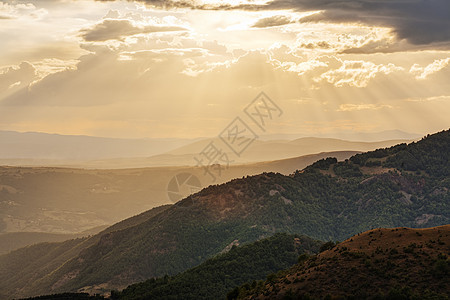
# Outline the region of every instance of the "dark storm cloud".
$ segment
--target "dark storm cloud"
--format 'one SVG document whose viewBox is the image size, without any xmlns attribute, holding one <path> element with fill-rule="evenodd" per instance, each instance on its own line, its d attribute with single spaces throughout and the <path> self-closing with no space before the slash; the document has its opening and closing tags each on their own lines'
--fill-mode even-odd
<svg viewBox="0 0 450 300">
<path fill-rule="evenodd" d="M 357 22 L 371 25 L 391 27 L 400 39 L 407 39 L 411 44 L 422 45 L 433 43 L 450 43 L 450 0 L 444 0 L 274 0 L 264 5 L 243 4 L 239 5 L 233 5 L 225 3 L 220 3 L 213 5 L 198 5 L 195 1 L 151 0 L 139 0 L 149 5 L 168 8 L 173 7 L 182 7 L 196 9 L 221 10 L 280 10 L 291 9 L 299 11 L 322 11 L 322 12 L 302 19 L 301 22 Z M 97 0 L 101 2 L 110 0 Z"/>
<path fill-rule="evenodd" d="M 373 25 L 392 27 L 394 31 L 400 39 L 406 39 L 413 44 L 427 44 L 437 42 L 450 42 L 450 1 L 446 0 L 394 0 L 388 1 L 358 0 L 336 1 L 326 0 L 312 1 L 309 3 L 303 0 L 298 0 L 294 2 L 299 4 L 299 8 L 305 8 L 310 9 L 316 7 L 324 12 L 301 19 L 301 22 L 358 22 Z"/>
</svg>

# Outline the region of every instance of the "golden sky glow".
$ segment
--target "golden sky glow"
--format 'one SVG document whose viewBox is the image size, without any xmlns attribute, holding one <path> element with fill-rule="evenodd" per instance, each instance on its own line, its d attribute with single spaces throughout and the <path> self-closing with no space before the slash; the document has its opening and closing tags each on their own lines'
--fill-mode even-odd
<svg viewBox="0 0 450 300">
<path fill-rule="evenodd" d="M 383 7 L 385 18 L 377 14 L 378 7 L 368 7 L 370 1 L 356 0 L 342 1 L 342 6 L 320 6 L 331 0 L 321 0 L 314 6 L 305 1 L 203 1 L 146 1 L 42 0 L 38 1 L 0 1 L 0 130 L 32 131 L 117 137 L 192 137 L 217 135 L 262 90 L 284 110 L 283 116 L 269 126 L 268 133 L 296 133 L 310 135 L 347 131 L 379 131 L 396 129 L 423 134 L 448 128 L 450 111 L 450 49 L 449 22 L 440 13 L 449 7 L 447 0 L 429 0 L 431 8 L 418 6 L 420 1 L 394 1 L 406 6 L 401 20 L 395 8 Z"/>
</svg>

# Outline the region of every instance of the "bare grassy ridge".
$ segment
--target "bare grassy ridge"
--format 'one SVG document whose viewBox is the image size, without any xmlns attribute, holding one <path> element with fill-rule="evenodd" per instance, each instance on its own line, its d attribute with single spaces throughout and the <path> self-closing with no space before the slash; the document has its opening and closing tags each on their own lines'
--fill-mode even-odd
<svg viewBox="0 0 450 300">
<path fill-rule="evenodd" d="M 276 278 L 271 278 L 262 285 L 250 291 L 241 290 L 240 298 L 251 299 L 300 299 L 310 297 L 314 299 L 320 299 L 327 296 L 336 297 L 345 297 L 361 299 L 388 295 L 394 289 L 408 288 L 402 292 L 425 296 L 427 292 L 436 293 L 436 299 L 444 299 L 450 294 L 449 268 L 450 242 L 450 225 L 424 229 L 399 228 L 389 229 L 375 229 L 356 235 L 332 248 L 312 257 L 303 263 L 299 263 Z"/>
</svg>

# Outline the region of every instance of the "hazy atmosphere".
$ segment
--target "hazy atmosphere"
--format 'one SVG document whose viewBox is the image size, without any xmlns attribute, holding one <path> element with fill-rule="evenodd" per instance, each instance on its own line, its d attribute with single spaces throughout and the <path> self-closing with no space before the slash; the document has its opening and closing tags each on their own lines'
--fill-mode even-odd
<svg viewBox="0 0 450 300">
<path fill-rule="evenodd" d="M 22 299 L 37 300 L 51 299 L 134 300 L 150 299 L 215 300 L 262 299 L 355 300 L 450 300 L 450 0 L 0 0 L 0 300 Z"/>
</svg>

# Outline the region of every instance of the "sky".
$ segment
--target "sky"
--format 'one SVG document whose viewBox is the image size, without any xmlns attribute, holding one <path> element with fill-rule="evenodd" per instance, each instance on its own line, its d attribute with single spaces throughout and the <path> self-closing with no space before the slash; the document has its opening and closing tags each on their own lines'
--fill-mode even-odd
<svg viewBox="0 0 450 300">
<path fill-rule="evenodd" d="M 40 0 L 36 1 L 0 1 L 0 130 L 26 131 L 128 138 L 189 138 L 219 135 L 237 116 L 258 135 L 274 133 L 314 135 L 342 132 L 372 132 L 395 130 L 424 134 L 450 128 L 450 1 L 446 0 L 222 0 L 148 0 L 144 1 Z M 261 128 L 244 111 L 262 91 L 279 110 Z"/>
</svg>

